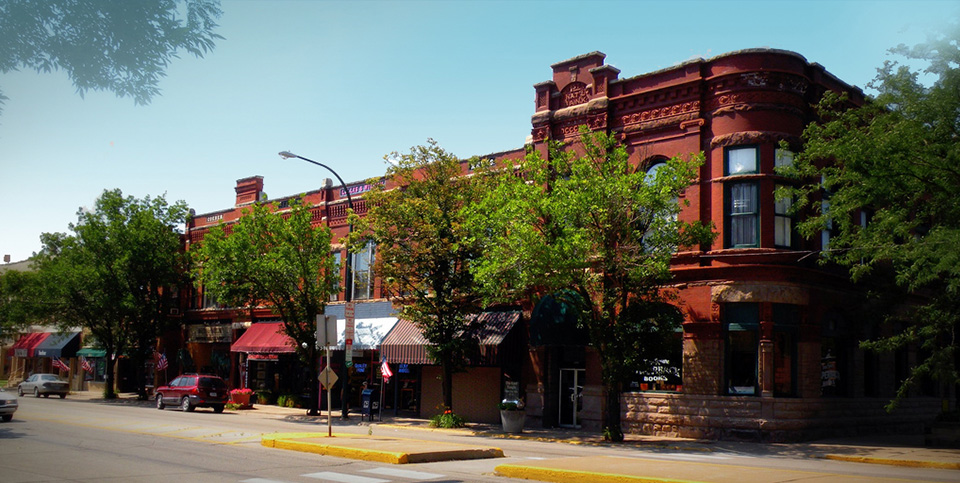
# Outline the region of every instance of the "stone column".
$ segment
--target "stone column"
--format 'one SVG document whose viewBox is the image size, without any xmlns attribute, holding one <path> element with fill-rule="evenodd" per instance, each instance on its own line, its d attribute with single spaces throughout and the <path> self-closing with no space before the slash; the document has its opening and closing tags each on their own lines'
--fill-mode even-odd
<svg viewBox="0 0 960 483">
<path fill-rule="evenodd" d="M 768 303 L 760 303 L 760 331 L 759 354 L 759 372 L 758 377 L 760 385 L 761 397 L 773 397 L 774 391 L 774 377 L 775 373 L 772 310 L 772 304 Z"/>
</svg>

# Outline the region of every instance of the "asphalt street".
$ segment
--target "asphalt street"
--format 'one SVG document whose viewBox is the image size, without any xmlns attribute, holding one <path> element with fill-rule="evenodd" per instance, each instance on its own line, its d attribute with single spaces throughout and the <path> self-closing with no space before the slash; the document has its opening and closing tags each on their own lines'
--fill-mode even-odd
<svg viewBox="0 0 960 483">
<path fill-rule="evenodd" d="M 470 430 L 427 430 L 420 420 L 397 420 L 382 424 L 360 424 L 358 416 L 345 423 L 335 418 L 335 431 L 357 441 L 400 438 L 402 450 L 452 444 L 501 449 L 505 457 L 406 464 L 392 464 L 266 447 L 262 441 L 280 434 L 298 434 L 315 439 L 326 434 L 326 419 L 306 417 L 302 411 L 270 407 L 220 414 L 207 410 L 185 413 L 175 410 L 158 411 L 150 405 L 127 400 L 109 402 L 92 400 L 88 395 L 71 395 L 65 400 L 24 397 L 12 423 L 0 424 L 0 480 L 11 482 L 44 481 L 165 481 L 176 480 L 274 482 L 323 481 L 397 482 L 414 481 L 512 481 L 505 475 L 547 481 L 614 481 L 604 477 L 624 473 L 648 477 L 647 481 L 685 480 L 692 481 L 739 481 L 749 474 L 764 475 L 746 480 L 768 481 L 960 481 L 960 470 L 857 463 L 826 459 L 816 445 L 769 445 L 704 442 L 663 439 L 637 439 L 626 445 L 599 445 L 580 432 L 530 432 L 521 438 L 506 438 L 494 428 L 477 427 Z M 843 447 L 849 455 L 864 454 L 860 447 L 831 445 L 829 449 L 837 453 Z M 695 468 L 699 477 L 679 478 Z M 941 460 L 958 452 L 941 452 Z"/>
</svg>

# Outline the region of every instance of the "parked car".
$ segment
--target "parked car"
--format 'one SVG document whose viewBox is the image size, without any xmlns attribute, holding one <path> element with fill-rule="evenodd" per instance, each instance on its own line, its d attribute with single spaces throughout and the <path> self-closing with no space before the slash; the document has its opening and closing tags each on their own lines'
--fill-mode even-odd
<svg viewBox="0 0 960 483">
<path fill-rule="evenodd" d="M 52 394 L 58 395 L 62 400 L 69 392 L 69 383 L 63 380 L 56 374 L 39 373 L 30 376 L 18 385 L 18 395 L 32 394 L 36 397 L 44 396 L 48 397 Z"/>
<path fill-rule="evenodd" d="M 18 408 L 18 401 L 17 396 L 10 392 L 0 388 L 0 418 L 2 421 L 7 422 L 11 420 L 15 412 Z"/>
<path fill-rule="evenodd" d="M 177 406 L 184 411 L 192 411 L 198 407 L 209 407 L 218 413 L 222 412 L 228 400 L 228 390 L 224 381 L 219 376 L 203 374 L 184 374 L 175 378 L 167 385 L 156 388 L 156 408 L 162 410 L 168 405 Z"/>
</svg>

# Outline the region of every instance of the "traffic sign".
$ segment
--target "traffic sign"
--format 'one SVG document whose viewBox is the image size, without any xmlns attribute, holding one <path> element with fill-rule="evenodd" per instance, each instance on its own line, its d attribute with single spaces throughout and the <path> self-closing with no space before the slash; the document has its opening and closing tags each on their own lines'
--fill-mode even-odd
<svg viewBox="0 0 960 483">
<path fill-rule="evenodd" d="M 338 381 L 338 377 L 333 369 L 328 365 L 318 374 L 318 379 L 323 387 L 328 389 L 332 387 Z"/>
</svg>

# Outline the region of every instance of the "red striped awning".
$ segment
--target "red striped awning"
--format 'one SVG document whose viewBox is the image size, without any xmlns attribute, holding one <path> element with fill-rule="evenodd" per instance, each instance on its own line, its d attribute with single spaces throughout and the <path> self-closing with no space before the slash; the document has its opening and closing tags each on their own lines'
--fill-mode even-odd
<svg viewBox="0 0 960 483">
<path fill-rule="evenodd" d="M 485 312 L 479 315 L 470 316 L 470 327 L 464 336 L 476 338 L 479 343 L 480 352 L 477 359 L 472 361 L 473 365 L 496 365 L 498 360 L 498 348 L 522 316 L 520 312 Z M 427 351 L 428 343 L 418 328 L 408 320 L 400 319 L 393 328 L 384 338 L 379 348 L 381 355 L 390 363 L 423 364 L 434 364 Z"/>
<path fill-rule="evenodd" d="M 231 352 L 259 353 L 291 353 L 295 352 L 295 342 L 283 332 L 283 323 L 275 322 L 277 323 L 257 323 L 250 326 L 231 346 Z"/>
<path fill-rule="evenodd" d="M 16 341 L 12 347 L 15 357 L 34 357 L 35 348 L 48 337 L 51 333 L 43 332 L 38 332 L 34 333 L 26 334 Z"/>
</svg>

